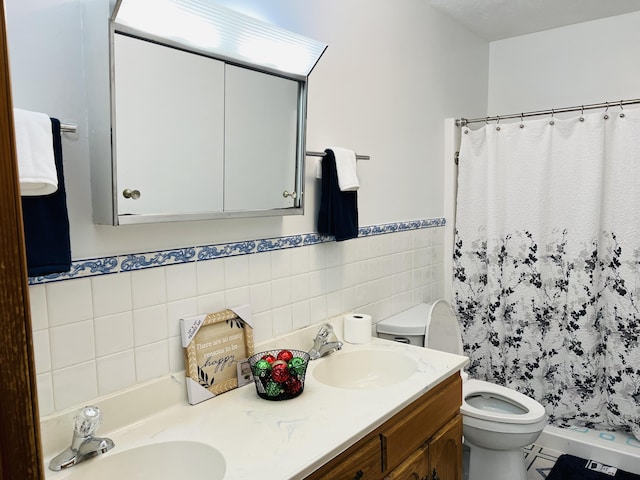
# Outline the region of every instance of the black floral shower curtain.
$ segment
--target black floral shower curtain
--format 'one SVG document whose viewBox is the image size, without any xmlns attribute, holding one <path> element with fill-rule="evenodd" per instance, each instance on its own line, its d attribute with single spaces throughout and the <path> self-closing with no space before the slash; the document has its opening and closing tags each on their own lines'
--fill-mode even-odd
<svg viewBox="0 0 640 480">
<path fill-rule="evenodd" d="M 454 307 L 462 326 L 465 352 L 470 358 L 469 374 L 507 386 L 533 397 L 545 406 L 551 422 L 560 426 L 570 424 L 602 429 L 629 431 L 640 438 L 640 110 L 589 114 L 562 120 L 539 119 L 511 124 L 487 125 L 477 130 L 463 129 L 460 154 L 454 259 Z"/>
</svg>

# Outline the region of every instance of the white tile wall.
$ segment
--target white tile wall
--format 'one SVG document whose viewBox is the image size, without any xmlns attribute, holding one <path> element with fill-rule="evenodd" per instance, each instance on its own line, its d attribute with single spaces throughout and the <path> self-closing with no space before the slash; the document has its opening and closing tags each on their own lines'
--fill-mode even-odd
<svg viewBox="0 0 640 480">
<path fill-rule="evenodd" d="M 91 278 L 91 288 L 93 296 L 93 315 L 99 317 L 119 313 L 131 311 L 132 307 L 132 297 L 131 274 L 127 273 L 113 275 L 104 275 Z"/>
<path fill-rule="evenodd" d="M 59 326 L 93 318 L 93 312 L 91 279 L 78 279 L 73 281 L 53 283 L 46 285 L 46 300 L 49 322 L 49 326 Z"/>
<path fill-rule="evenodd" d="M 40 413 L 45 416 L 160 376 L 184 370 L 179 325 L 181 317 L 218 311 L 231 306 L 251 303 L 255 325 L 254 340 L 259 343 L 349 311 L 359 311 L 370 314 L 377 321 L 420 302 L 430 301 L 443 295 L 443 227 L 421 229 L 239 256 L 31 286 L 30 293 Z"/>
<path fill-rule="evenodd" d="M 166 304 L 162 304 L 140 309 L 133 311 L 134 343 L 136 347 L 161 341 L 169 337 L 168 331 L 167 310 Z"/>
<path fill-rule="evenodd" d="M 166 271 L 169 267 L 164 268 L 152 268 L 131 273 L 133 308 L 138 309 L 151 306 L 163 304 L 167 301 L 166 276 Z"/>
<path fill-rule="evenodd" d="M 197 293 L 199 295 L 203 295 L 216 292 L 220 292 L 224 290 L 224 262 L 220 261 L 196 262 L 196 271 Z M 268 257 L 264 257 L 265 254 L 257 254 L 250 257 L 260 257 L 267 260 L 271 259 Z M 270 278 L 270 269 L 267 278 Z M 254 271 L 259 272 L 258 267 Z"/>
<path fill-rule="evenodd" d="M 51 364 L 52 370 L 55 370 L 89 361 L 95 358 L 94 333 L 92 319 L 52 328 L 49 329 L 49 335 L 51 354 Z"/>
<path fill-rule="evenodd" d="M 133 350 L 127 350 L 122 352 L 97 358 L 96 361 L 97 378 L 99 395 L 105 395 L 125 388 L 134 385 L 136 381 L 135 358 Z"/>
<path fill-rule="evenodd" d="M 166 267 L 166 277 L 167 299 L 168 302 L 196 297 L 197 291 L 196 262 L 180 264 Z"/>
<path fill-rule="evenodd" d="M 134 345 L 133 316 L 133 312 L 130 311 L 117 314 L 94 318 L 94 328 L 96 355 L 98 357 L 109 355 L 132 349 Z"/>
<path fill-rule="evenodd" d="M 249 256 L 247 255 L 223 258 L 224 268 L 225 289 L 231 289 L 249 285 Z"/>
</svg>

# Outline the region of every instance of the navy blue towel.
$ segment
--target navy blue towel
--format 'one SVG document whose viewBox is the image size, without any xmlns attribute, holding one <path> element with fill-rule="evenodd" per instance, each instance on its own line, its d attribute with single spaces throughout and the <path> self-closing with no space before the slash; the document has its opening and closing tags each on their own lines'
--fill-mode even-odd
<svg viewBox="0 0 640 480">
<path fill-rule="evenodd" d="M 334 236 L 337 242 L 358 237 L 358 224 L 357 191 L 341 191 L 339 187 L 334 153 L 331 149 L 327 149 L 321 163 L 322 171 L 321 198 L 317 224 L 318 232 L 323 235 Z"/>
<path fill-rule="evenodd" d="M 49 195 L 41 196 L 28 196 L 22 197 L 22 206 L 28 273 L 30 277 L 67 272 L 71 269 L 71 258 L 69 224 L 64 181 L 60 121 L 53 118 L 51 119 L 52 127 L 54 156 L 57 171 L 58 187 L 57 191 Z"/>
</svg>

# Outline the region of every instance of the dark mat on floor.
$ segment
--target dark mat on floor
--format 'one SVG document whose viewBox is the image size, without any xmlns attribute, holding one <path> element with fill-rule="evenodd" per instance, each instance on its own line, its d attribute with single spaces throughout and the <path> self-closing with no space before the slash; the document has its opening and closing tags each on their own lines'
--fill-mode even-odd
<svg viewBox="0 0 640 480">
<path fill-rule="evenodd" d="M 602 463 L 577 457 L 571 455 L 563 454 L 558 459 L 547 477 L 547 480 L 640 480 L 640 475 L 635 474 L 620 470 Z"/>
</svg>

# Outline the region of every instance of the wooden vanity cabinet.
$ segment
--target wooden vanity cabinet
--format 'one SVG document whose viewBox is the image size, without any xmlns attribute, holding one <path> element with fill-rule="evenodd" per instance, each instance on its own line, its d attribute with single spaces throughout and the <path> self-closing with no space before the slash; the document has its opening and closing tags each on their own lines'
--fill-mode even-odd
<svg viewBox="0 0 640 480">
<path fill-rule="evenodd" d="M 462 435 L 463 433 L 462 416 L 459 414 L 453 419 L 435 435 L 429 443 L 429 471 L 431 476 L 424 477 L 429 480 L 462 480 Z"/>
<path fill-rule="evenodd" d="M 431 480 L 429 476 L 429 446 L 425 444 L 412 454 L 388 475 L 383 480 L 422 480 L 427 479 Z"/>
<path fill-rule="evenodd" d="M 462 400 L 462 382 L 457 372 L 400 411 L 380 426 L 365 436 L 345 451 L 307 477 L 307 480 L 462 480 L 462 420 L 459 411 Z"/>
</svg>

